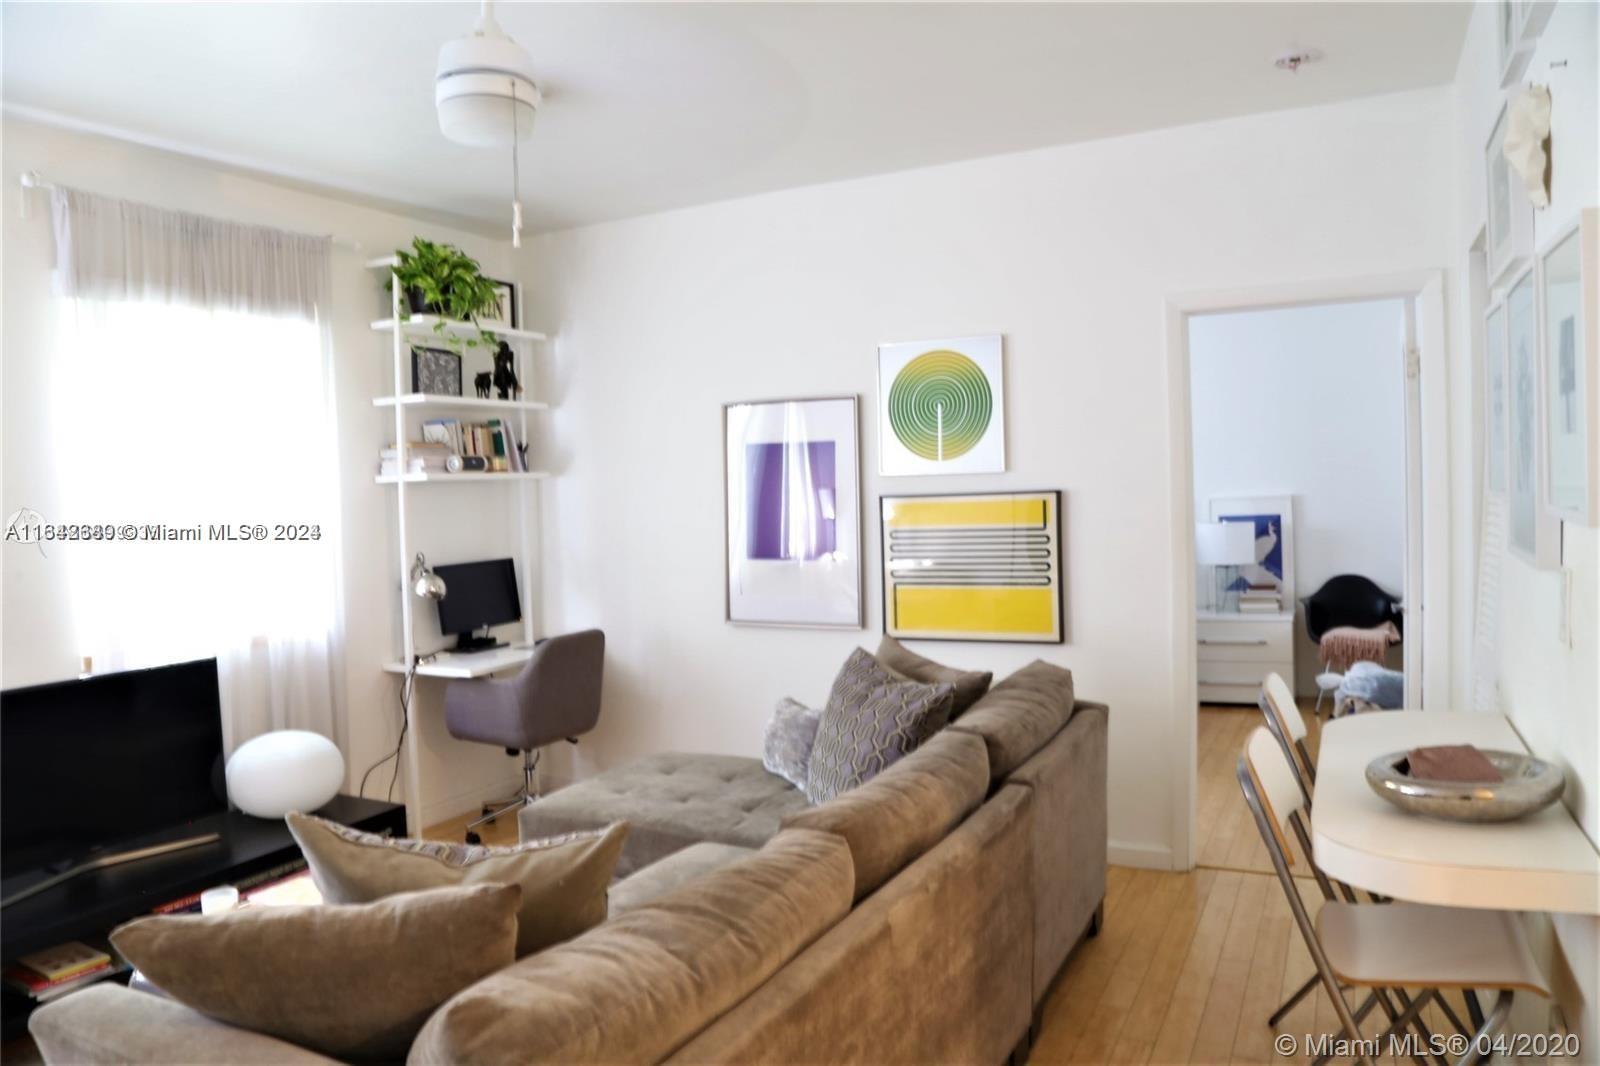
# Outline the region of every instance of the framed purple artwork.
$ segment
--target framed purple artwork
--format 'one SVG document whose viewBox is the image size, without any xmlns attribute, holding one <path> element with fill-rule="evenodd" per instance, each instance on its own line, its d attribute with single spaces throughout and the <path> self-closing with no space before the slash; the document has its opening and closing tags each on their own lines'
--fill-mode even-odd
<svg viewBox="0 0 1600 1066">
<path fill-rule="evenodd" d="M 726 618 L 730 623 L 784 626 L 861 628 L 862 624 L 862 557 L 857 398 L 843 397 L 724 404 Z"/>
</svg>

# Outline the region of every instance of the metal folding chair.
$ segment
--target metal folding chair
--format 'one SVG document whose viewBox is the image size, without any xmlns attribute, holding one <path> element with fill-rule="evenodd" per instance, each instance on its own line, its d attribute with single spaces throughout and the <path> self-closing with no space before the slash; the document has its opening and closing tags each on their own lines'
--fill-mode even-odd
<svg viewBox="0 0 1600 1066">
<path fill-rule="evenodd" d="M 1275 736 L 1294 770 L 1308 808 L 1310 804 L 1315 780 L 1315 766 L 1305 745 L 1308 732 L 1303 716 L 1286 681 L 1273 671 L 1264 680 L 1258 703 L 1265 717 L 1269 728 Z"/>
<path fill-rule="evenodd" d="M 1237 765 L 1237 778 L 1299 929 L 1347 1038 L 1358 1048 L 1365 1045 L 1359 1022 L 1376 1006 L 1383 1006 L 1391 1024 L 1377 1039 L 1383 1048 L 1391 1037 L 1415 1028 L 1428 1048 L 1434 1039 L 1420 1015 L 1429 1002 L 1437 1002 L 1454 1024 L 1461 1025 L 1439 994 L 1440 987 L 1497 989 L 1497 1002 L 1457 1063 L 1480 1062 L 1479 1048 L 1505 1025 L 1517 989 L 1549 997 L 1549 990 L 1530 952 L 1515 913 L 1399 903 L 1378 906 L 1336 899 L 1329 879 L 1312 866 L 1326 900 L 1313 923 L 1288 870 L 1292 860 L 1285 831 L 1294 832 L 1309 856 L 1308 837 L 1300 816 L 1305 803 L 1293 764 L 1267 729 L 1258 726 L 1247 741 Z M 1358 1009 L 1352 1010 L 1342 994 L 1346 986 L 1372 990 Z M 1387 1000 L 1391 989 L 1402 1002 L 1398 1011 Z M 1414 999 L 1404 995 L 1406 988 L 1422 990 Z"/>
</svg>

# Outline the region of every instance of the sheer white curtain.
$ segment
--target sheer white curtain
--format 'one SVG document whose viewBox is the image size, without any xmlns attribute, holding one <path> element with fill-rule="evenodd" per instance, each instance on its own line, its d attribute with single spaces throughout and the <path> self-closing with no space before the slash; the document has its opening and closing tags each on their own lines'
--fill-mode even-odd
<svg viewBox="0 0 1600 1066">
<path fill-rule="evenodd" d="M 61 545 L 72 591 L 70 609 L 81 654 L 91 656 L 97 671 L 215 656 L 219 661 L 227 748 L 273 728 L 303 728 L 339 740 L 342 636 L 337 467 L 328 312 L 329 242 L 62 190 L 56 196 L 58 346 L 51 361 L 53 455 L 65 521 L 108 526 L 113 538 Z"/>
</svg>

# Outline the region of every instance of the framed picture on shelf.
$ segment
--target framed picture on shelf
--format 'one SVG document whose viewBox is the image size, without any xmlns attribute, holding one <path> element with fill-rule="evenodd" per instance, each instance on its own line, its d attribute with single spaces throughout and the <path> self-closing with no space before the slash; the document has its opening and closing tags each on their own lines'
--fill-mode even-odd
<svg viewBox="0 0 1600 1066">
<path fill-rule="evenodd" d="M 1507 125 L 1507 110 L 1503 105 L 1485 150 L 1487 205 L 1487 254 L 1488 280 L 1491 289 L 1501 287 L 1528 263 L 1531 253 L 1533 230 L 1533 209 L 1504 155 L 1503 148 Z"/>
<path fill-rule="evenodd" d="M 878 350 L 879 449 L 881 474 L 888 476 L 987 473 L 1005 472 L 1005 444 L 1002 337 L 994 335 L 881 345 Z"/>
<path fill-rule="evenodd" d="M 1515 279 L 1505 300 L 1507 331 L 1507 385 L 1509 392 L 1507 492 L 1509 549 L 1538 568 L 1552 568 L 1559 563 L 1559 521 L 1547 515 L 1540 503 L 1540 488 L 1544 463 L 1539 431 L 1540 389 L 1538 369 L 1538 325 L 1534 273 L 1530 267 Z"/>
<path fill-rule="evenodd" d="M 1600 391 L 1596 380 L 1600 362 L 1600 297 L 1600 210 L 1585 209 L 1578 224 L 1557 237 L 1539 259 L 1537 275 L 1540 292 L 1543 452 L 1546 460 L 1541 499 L 1545 511 L 1559 519 L 1592 526 L 1600 519 L 1600 473 L 1594 460 L 1596 424 L 1600 424 Z"/>
<path fill-rule="evenodd" d="M 1485 431 L 1486 451 L 1485 462 L 1488 487 L 1491 492 L 1502 493 L 1506 492 L 1507 444 L 1507 422 L 1509 410 L 1506 357 L 1506 311 L 1503 303 L 1496 303 L 1485 315 L 1485 341 L 1484 345 L 1486 390 L 1485 411 L 1486 426 Z"/>
<path fill-rule="evenodd" d="M 413 347 L 411 351 L 412 357 L 412 392 L 433 395 L 462 396 L 462 359 L 458 353 L 444 349 L 424 347 Z"/>
<path fill-rule="evenodd" d="M 497 290 L 497 306 L 487 313 L 478 317 L 478 324 L 490 328 L 506 328 L 515 329 L 520 328 L 519 324 L 515 283 L 489 279 Z"/>
<path fill-rule="evenodd" d="M 1280 593 L 1280 601 L 1285 610 L 1292 610 L 1295 604 L 1293 497 L 1288 496 L 1213 498 L 1210 502 L 1210 522 L 1247 522 L 1254 530 L 1256 563 L 1238 568 L 1239 572 L 1230 591 L 1242 591 L 1248 587 L 1276 586 Z"/>
<path fill-rule="evenodd" d="M 737 624 L 830 628 L 862 627 L 862 541 L 858 404 L 856 396 L 728 403 L 723 408 L 725 499 L 726 621 Z"/>
<path fill-rule="evenodd" d="M 1027 643 L 1064 643 L 1064 612 L 1059 490 L 936 496 L 881 496 L 884 632 L 896 638 Z"/>
</svg>

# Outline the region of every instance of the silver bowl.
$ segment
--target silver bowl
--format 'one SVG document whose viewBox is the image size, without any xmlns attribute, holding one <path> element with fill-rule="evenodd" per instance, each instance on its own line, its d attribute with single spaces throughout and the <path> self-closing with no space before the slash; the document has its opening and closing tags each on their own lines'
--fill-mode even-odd
<svg viewBox="0 0 1600 1066">
<path fill-rule="evenodd" d="M 1408 752 L 1394 752 L 1372 760 L 1365 769 L 1366 780 L 1375 793 L 1405 811 L 1453 821 L 1480 823 L 1510 821 L 1541 810 L 1558 800 L 1564 789 L 1564 773 L 1560 767 L 1529 755 L 1495 750 L 1482 750 L 1504 779 L 1498 782 L 1453 782 L 1422 780 L 1400 772 L 1396 766 L 1408 759 Z"/>
</svg>

